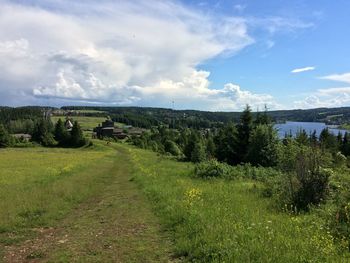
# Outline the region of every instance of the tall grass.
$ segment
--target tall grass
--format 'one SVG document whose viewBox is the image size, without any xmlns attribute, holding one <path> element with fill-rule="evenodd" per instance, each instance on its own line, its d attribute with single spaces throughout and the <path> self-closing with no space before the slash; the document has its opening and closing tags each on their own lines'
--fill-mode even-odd
<svg viewBox="0 0 350 263">
<path fill-rule="evenodd" d="M 35 148 L 17 149 L 6 149 L 0 150 L 0 231 L 0 243 L 11 243 L 25 237 L 28 231 L 32 228 L 52 225 L 58 219 L 63 217 L 76 204 L 100 190 L 100 186 L 107 180 L 109 175 L 108 171 L 113 168 L 115 154 L 112 150 L 97 143 L 97 146 L 83 149 L 51 149 L 39 147 Z M 10 236 L 6 233 L 12 233 Z"/>
<path fill-rule="evenodd" d="M 204 180 L 190 176 L 194 167 L 188 163 L 180 163 L 144 150 L 128 148 L 135 167 L 135 178 L 152 202 L 156 212 L 162 220 L 164 228 L 171 231 L 174 241 L 177 255 L 193 262 L 349 262 L 350 258 L 344 247 L 334 241 L 328 229 L 324 228 L 324 222 L 314 213 L 295 216 L 275 211 L 271 207 L 272 200 L 261 196 L 262 185 L 258 182 L 245 179 L 230 180 L 220 179 Z"/>
</svg>

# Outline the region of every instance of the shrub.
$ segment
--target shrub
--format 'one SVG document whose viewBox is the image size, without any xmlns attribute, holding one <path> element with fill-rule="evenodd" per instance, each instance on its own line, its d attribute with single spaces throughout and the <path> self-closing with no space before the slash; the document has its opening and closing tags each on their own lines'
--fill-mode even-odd
<svg viewBox="0 0 350 263">
<path fill-rule="evenodd" d="M 329 179 L 333 170 L 325 168 L 329 167 L 327 155 L 315 148 L 305 147 L 300 147 L 297 152 L 294 144 L 293 147 L 284 146 L 286 151 L 285 154 L 281 160 L 280 166 L 285 173 L 277 180 L 277 186 L 273 186 L 277 202 L 284 206 L 293 207 L 296 211 L 304 210 L 308 210 L 310 206 L 319 204 L 325 200 L 329 192 Z M 286 158 L 288 149 L 292 150 L 288 158 Z"/>
<path fill-rule="evenodd" d="M 218 162 L 219 161 L 214 160 L 210 160 L 210 161 L 200 163 L 195 166 L 195 168 L 194 173 L 195 177 L 204 178 L 220 178 L 218 177 L 225 178 L 229 178 L 233 177 L 232 171 L 232 167 L 227 164 Z"/>
<path fill-rule="evenodd" d="M 164 144 L 164 148 L 166 152 L 170 153 L 172 155 L 177 156 L 181 155 L 181 151 L 175 142 L 171 140 L 166 140 Z"/>
<path fill-rule="evenodd" d="M 347 242 L 346 246 L 350 249 L 350 190 L 350 178 L 348 169 L 341 172 L 337 172 L 331 177 L 330 186 L 331 198 L 323 212 L 323 214 L 327 221 L 328 225 L 332 232 L 334 236 L 343 242 Z"/>
</svg>

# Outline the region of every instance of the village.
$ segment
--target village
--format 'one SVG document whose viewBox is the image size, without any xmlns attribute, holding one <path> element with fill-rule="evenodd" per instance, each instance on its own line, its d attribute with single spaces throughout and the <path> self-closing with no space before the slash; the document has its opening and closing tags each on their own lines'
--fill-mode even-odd
<svg viewBox="0 0 350 263">
<path fill-rule="evenodd" d="M 109 119 L 108 119 L 103 122 L 93 129 L 92 138 L 101 139 L 105 138 L 124 139 L 131 137 L 137 137 L 141 136 L 144 132 L 148 131 L 145 129 L 134 127 L 130 125 L 125 125 L 121 127 L 115 127 L 115 124 L 113 120 Z"/>
</svg>

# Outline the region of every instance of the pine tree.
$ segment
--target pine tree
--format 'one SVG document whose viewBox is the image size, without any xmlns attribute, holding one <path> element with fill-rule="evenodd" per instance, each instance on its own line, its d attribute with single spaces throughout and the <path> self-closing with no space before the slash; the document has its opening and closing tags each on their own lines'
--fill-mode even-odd
<svg viewBox="0 0 350 263">
<path fill-rule="evenodd" d="M 214 138 L 215 145 L 216 150 L 215 152 L 216 158 L 220 161 L 226 162 L 230 164 L 236 164 L 240 163 L 239 152 L 238 153 L 239 148 L 238 135 L 236 127 L 231 123 L 227 124 L 224 128 L 220 129 L 218 133 Z"/>
<path fill-rule="evenodd" d="M 252 133 L 250 138 L 250 142 L 247 156 L 247 160 L 254 165 L 259 165 L 267 167 L 270 166 L 274 166 L 277 164 L 278 156 L 277 152 L 278 150 L 278 137 L 276 132 L 271 125 L 268 125 L 260 125 L 256 127 Z"/>
<path fill-rule="evenodd" d="M 321 131 L 319 139 L 321 147 L 324 149 L 327 149 L 334 152 L 335 151 L 337 150 L 337 143 L 336 136 L 335 136 L 329 132 L 328 128 L 326 128 Z"/>
<path fill-rule="evenodd" d="M 212 136 L 208 136 L 207 140 L 206 141 L 206 149 L 208 158 L 213 158 L 215 155 L 216 147 Z"/>
<path fill-rule="evenodd" d="M 51 123 L 44 119 L 42 119 L 36 123 L 32 136 L 33 141 L 35 141 L 43 145 L 44 146 L 52 146 L 56 144 L 56 142 L 50 129 L 51 129 Z"/>
<path fill-rule="evenodd" d="M 54 133 L 54 137 L 57 142 L 58 140 L 59 145 L 64 146 L 62 145 L 66 145 L 68 141 L 69 135 L 62 120 L 60 118 L 56 123 Z"/>
<path fill-rule="evenodd" d="M 86 145 L 86 141 L 83 135 L 83 133 L 80 126 L 77 121 L 75 121 L 72 128 L 71 134 L 70 143 L 72 147 L 79 147 L 84 145 L 85 143 Z"/>
<path fill-rule="evenodd" d="M 317 146 L 318 142 L 318 140 L 316 131 L 315 129 L 309 137 L 310 145 L 313 147 Z"/>
<path fill-rule="evenodd" d="M 186 144 L 184 148 L 183 152 L 186 158 L 186 160 L 191 161 L 192 157 L 192 153 L 194 150 L 196 143 L 199 142 L 199 136 L 195 130 L 191 130 L 189 134 L 188 135 L 188 139 L 186 140 Z"/>
<path fill-rule="evenodd" d="M 238 150 L 240 162 L 246 161 L 246 157 L 248 150 L 250 138 L 250 135 L 253 129 L 253 119 L 250 106 L 248 105 L 247 105 L 240 118 L 240 122 L 238 126 L 238 130 L 239 148 Z"/>
<path fill-rule="evenodd" d="M 202 142 L 198 141 L 194 144 L 194 146 L 193 150 L 191 154 L 191 161 L 195 163 L 198 163 L 206 160 L 206 154 L 204 146 Z"/>
<path fill-rule="evenodd" d="M 309 141 L 308 135 L 307 134 L 305 130 L 303 129 L 301 129 L 297 132 L 295 140 L 301 145 L 308 145 Z"/>
<path fill-rule="evenodd" d="M 1 123 L 0 125 L 0 148 L 4 148 L 10 146 L 11 144 L 10 136 L 5 128 Z"/>
<path fill-rule="evenodd" d="M 350 134 L 347 132 L 345 132 L 342 143 L 341 149 L 342 153 L 346 156 L 350 156 Z"/>
</svg>

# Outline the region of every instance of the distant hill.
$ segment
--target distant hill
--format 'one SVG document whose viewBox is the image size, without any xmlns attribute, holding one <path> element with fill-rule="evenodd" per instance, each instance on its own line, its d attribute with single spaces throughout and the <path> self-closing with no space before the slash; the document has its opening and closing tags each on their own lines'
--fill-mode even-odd
<svg viewBox="0 0 350 263">
<path fill-rule="evenodd" d="M 109 116 L 116 121 L 136 126 L 147 128 L 161 124 L 164 124 L 176 127 L 181 126 L 197 128 L 208 128 L 229 122 L 238 122 L 241 112 L 215 112 L 192 110 L 175 110 L 164 108 L 140 107 L 95 107 L 73 106 L 61 107 L 61 110 L 68 111 L 72 111 L 72 114 L 88 115 Z M 346 123 L 350 123 L 350 107 L 342 107 L 340 108 L 321 108 L 302 110 L 287 110 L 269 111 L 267 114 L 271 117 L 273 121 L 279 123 L 287 121 L 324 122 L 337 125 Z"/>
<path fill-rule="evenodd" d="M 27 106 L 14 108 L 8 107 L 0 107 L 0 123 L 6 124 L 13 120 L 24 119 L 35 119 L 42 116 L 44 111 L 48 111 L 59 112 L 60 115 L 64 114 L 99 117 L 110 117 L 115 121 L 139 127 L 148 128 L 162 124 L 168 125 L 172 127 L 181 127 L 204 128 L 216 127 L 228 122 L 237 122 L 242 112 L 216 112 L 192 110 L 176 110 L 164 108 L 140 107 L 106 107 L 70 106 L 66 106 L 59 109 L 55 108 L 35 106 Z M 350 123 L 350 107 L 343 107 L 339 108 L 321 108 L 302 110 L 285 110 L 271 111 L 267 112 L 274 122 L 281 123 L 287 121 L 322 122 L 329 124 L 339 125 Z M 258 113 L 254 112 L 254 115 Z"/>
</svg>

